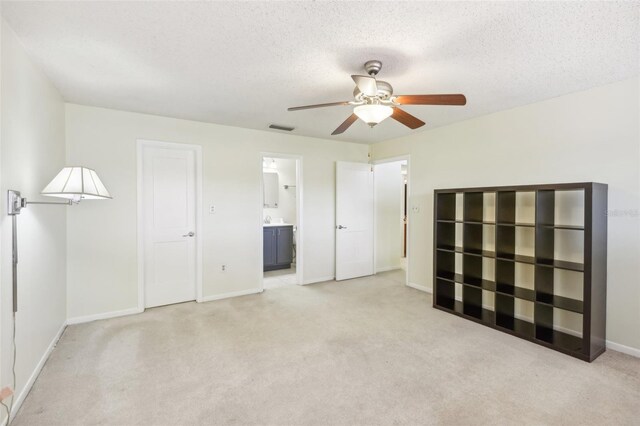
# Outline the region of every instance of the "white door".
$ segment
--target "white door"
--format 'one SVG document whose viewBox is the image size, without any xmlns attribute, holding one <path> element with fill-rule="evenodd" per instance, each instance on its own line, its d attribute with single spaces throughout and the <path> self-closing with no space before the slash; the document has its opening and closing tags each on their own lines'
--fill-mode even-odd
<svg viewBox="0 0 640 426">
<path fill-rule="evenodd" d="M 143 185 L 144 255 L 144 292 L 145 308 L 193 300 L 196 298 L 196 217 L 195 152 L 189 149 L 170 149 L 150 147 L 143 147 Z"/>
<path fill-rule="evenodd" d="M 341 280 L 374 274 L 374 252 L 373 248 L 374 234 L 374 199 L 373 172 L 369 164 L 363 163 L 337 162 L 336 169 L 336 279 Z"/>
</svg>

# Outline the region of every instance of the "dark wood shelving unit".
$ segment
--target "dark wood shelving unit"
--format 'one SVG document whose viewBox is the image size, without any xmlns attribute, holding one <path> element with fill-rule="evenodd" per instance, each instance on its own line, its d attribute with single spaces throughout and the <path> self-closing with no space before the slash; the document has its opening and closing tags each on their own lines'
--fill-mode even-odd
<svg viewBox="0 0 640 426">
<path fill-rule="evenodd" d="M 434 307 L 511 334 L 590 362 L 605 351 L 607 224 L 607 184 L 577 183 L 474 188 L 443 189 L 434 191 Z"/>
</svg>

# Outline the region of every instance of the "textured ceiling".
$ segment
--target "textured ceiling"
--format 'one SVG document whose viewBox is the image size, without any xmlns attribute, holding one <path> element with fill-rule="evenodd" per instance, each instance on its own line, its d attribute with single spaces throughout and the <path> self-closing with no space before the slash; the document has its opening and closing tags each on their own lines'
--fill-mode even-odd
<svg viewBox="0 0 640 426">
<path fill-rule="evenodd" d="M 266 130 L 270 123 L 293 126 L 297 134 L 367 143 L 371 143 L 631 77 L 639 72 L 640 11 L 638 2 L 494 2 L 102 2 L 2 2 L 2 13 L 34 58 L 69 102 Z M 469 101 L 466 107 L 409 106 L 405 109 L 428 123 L 414 132 L 390 119 L 371 129 L 359 120 L 339 138 L 329 135 L 351 112 L 346 106 L 287 113 L 286 107 L 352 99 L 353 84 L 349 74 L 362 73 L 362 64 L 369 59 L 381 59 L 385 65 L 378 77 L 393 84 L 396 94 L 464 93 Z"/>
</svg>

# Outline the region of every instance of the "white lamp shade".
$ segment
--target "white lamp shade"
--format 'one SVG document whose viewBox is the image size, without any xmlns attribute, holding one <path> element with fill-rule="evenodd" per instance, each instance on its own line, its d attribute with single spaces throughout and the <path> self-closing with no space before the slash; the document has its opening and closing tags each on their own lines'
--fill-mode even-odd
<svg viewBox="0 0 640 426">
<path fill-rule="evenodd" d="M 386 105 L 374 104 L 368 104 L 355 107 L 354 112 L 358 117 L 371 126 L 375 125 L 392 115 L 393 111 L 392 107 Z"/>
<path fill-rule="evenodd" d="M 64 167 L 58 174 L 41 192 L 42 195 L 76 200 L 85 199 L 110 199 L 111 197 L 108 191 L 94 170 L 83 167 Z"/>
</svg>

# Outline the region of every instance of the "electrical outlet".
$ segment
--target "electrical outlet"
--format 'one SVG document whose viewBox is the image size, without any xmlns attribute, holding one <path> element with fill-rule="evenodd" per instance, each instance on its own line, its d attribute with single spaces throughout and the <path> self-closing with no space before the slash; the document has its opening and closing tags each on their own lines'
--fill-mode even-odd
<svg viewBox="0 0 640 426">
<path fill-rule="evenodd" d="M 215 214 L 215 207 L 214 205 L 210 205 L 209 208 L 209 214 Z"/>
<path fill-rule="evenodd" d="M 222 264 L 221 267 L 221 272 L 226 272 L 227 266 L 224 264 Z"/>
<path fill-rule="evenodd" d="M 411 209 L 412 212 L 415 213 L 420 213 L 420 207 L 418 206 L 413 206 Z"/>
</svg>

